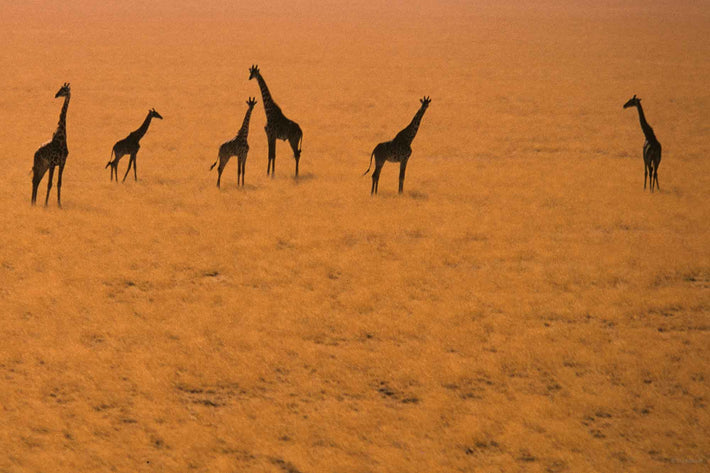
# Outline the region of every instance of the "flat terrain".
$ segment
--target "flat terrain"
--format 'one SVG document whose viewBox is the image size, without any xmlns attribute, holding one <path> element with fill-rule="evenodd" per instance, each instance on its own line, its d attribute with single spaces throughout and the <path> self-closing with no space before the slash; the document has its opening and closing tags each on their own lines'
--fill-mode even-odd
<svg viewBox="0 0 710 473">
<path fill-rule="evenodd" d="M 706 2 L 619 1 L 471 2 L 270 2 L 258 6 L 238 2 L 121 2 L 122 6 L 71 1 L 5 2 L 0 7 L 0 163 L 0 472 L 468 472 L 702 472 L 710 461 L 710 125 L 710 41 L 710 10 Z M 62 191 L 63 209 L 57 209 L 55 187 L 45 209 L 46 176 L 35 209 L 30 206 L 32 155 L 54 132 L 62 102 L 53 96 L 65 80 L 73 84 L 68 116 L 69 153 Z M 279 106 L 305 130 L 300 179 L 293 179 L 294 161 L 286 143 L 278 142 L 275 178 L 266 177 L 265 117 L 257 83 L 248 79 L 251 64 L 258 64 Z M 424 94 L 433 98 L 414 143 L 403 195 L 397 195 L 397 165 L 385 164 L 378 197 L 370 197 L 370 176 L 362 177 L 375 144 L 390 139 L 412 119 Z M 138 182 L 111 183 L 106 165 L 113 144 L 139 126 L 151 106 L 165 117 L 152 123 L 138 153 Z M 245 189 L 236 187 L 236 162 L 229 162 L 218 191 L 213 164 L 220 144 L 237 134 L 251 95 L 259 101 L 252 115 Z M 643 189 L 642 135 L 637 113 L 621 106 L 636 93 L 663 147 L 659 193 Z"/>
</svg>

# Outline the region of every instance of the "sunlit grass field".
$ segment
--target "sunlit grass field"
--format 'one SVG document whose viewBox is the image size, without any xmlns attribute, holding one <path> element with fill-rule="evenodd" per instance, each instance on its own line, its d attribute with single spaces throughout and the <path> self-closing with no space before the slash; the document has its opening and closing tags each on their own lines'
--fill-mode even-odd
<svg viewBox="0 0 710 473">
<path fill-rule="evenodd" d="M 3 7 L 0 115 L 0 315 L 0 472 L 173 471 L 226 472 L 593 472 L 706 471 L 710 457 L 709 371 L 710 239 L 707 78 L 710 74 L 707 10 L 691 2 L 604 2 L 595 6 L 553 1 L 536 4 L 459 2 L 367 3 L 274 2 L 248 6 L 162 2 L 111 7 L 86 1 Z M 67 124 L 69 149 L 59 210 L 54 188 L 44 209 L 46 181 L 41 182 L 37 207 L 30 207 L 32 156 L 55 130 L 62 101 L 53 96 L 65 80 L 73 84 Z M 276 102 L 305 132 L 298 180 L 288 143 L 277 143 L 276 177 L 267 177 L 265 117 L 257 83 L 248 80 L 250 65 L 258 64 Z M 397 195 L 398 165 L 385 164 L 377 196 L 370 197 L 370 175 L 362 177 L 375 144 L 392 139 L 413 117 L 424 94 L 433 98 L 414 143 L 403 194 Z M 139 126 L 152 106 L 165 118 L 152 122 L 138 153 L 138 181 L 113 184 L 105 167 L 113 144 Z M 236 187 L 236 158 L 228 164 L 218 190 L 213 164 L 220 144 L 234 137 L 241 125 L 249 95 L 259 100 L 251 119 L 245 188 Z M 642 134 L 636 111 L 621 108 L 636 93 L 663 147 L 658 193 L 643 189 Z M 118 168 L 123 178 L 129 157 Z"/>
</svg>

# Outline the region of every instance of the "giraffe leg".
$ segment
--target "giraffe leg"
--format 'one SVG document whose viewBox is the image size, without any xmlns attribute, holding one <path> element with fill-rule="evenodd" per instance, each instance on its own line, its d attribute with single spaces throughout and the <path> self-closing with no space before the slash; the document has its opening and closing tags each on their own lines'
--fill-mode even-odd
<svg viewBox="0 0 710 473">
<path fill-rule="evenodd" d="M 646 188 L 646 182 L 648 175 L 648 166 L 646 163 L 644 166 L 644 191 Z"/>
<path fill-rule="evenodd" d="M 40 171 L 36 166 L 35 168 L 33 168 L 32 191 L 32 195 L 31 204 L 34 205 L 36 204 L 37 193 L 38 191 L 38 187 L 44 174 L 44 171 Z"/>
<path fill-rule="evenodd" d="M 301 150 L 298 149 L 299 142 L 301 137 L 300 135 L 294 135 L 289 137 L 289 142 L 292 148 L 294 154 L 294 158 L 296 163 L 295 173 L 295 177 L 298 177 L 299 162 L 301 153 Z"/>
<path fill-rule="evenodd" d="M 242 182 L 241 184 L 243 188 L 244 187 L 245 173 L 246 155 L 242 161 L 242 172 L 241 176 Z"/>
<path fill-rule="evenodd" d="M 218 172 L 217 187 L 220 188 L 221 178 L 222 173 L 224 168 L 223 167 L 220 162 L 220 166 L 218 168 Z"/>
<path fill-rule="evenodd" d="M 62 178 L 64 166 L 65 165 L 61 164 L 59 166 L 58 174 L 57 187 L 57 191 L 58 207 L 62 208 L 61 203 L 61 194 Z"/>
<path fill-rule="evenodd" d="M 125 182 L 125 180 L 130 170 L 133 163 L 133 156 L 131 155 L 126 173 L 124 175 L 122 182 Z"/>
<path fill-rule="evenodd" d="M 245 157 L 239 157 L 238 162 L 238 187 L 240 184 L 243 188 L 244 184 L 245 162 Z"/>
<path fill-rule="evenodd" d="M 403 191 L 403 185 L 404 181 L 407 162 L 407 160 L 403 160 L 400 164 L 399 184 L 399 188 L 398 192 L 401 194 Z"/>
<path fill-rule="evenodd" d="M 50 164 L 48 179 L 48 183 L 46 196 L 45 201 L 45 208 L 48 204 L 48 200 L 50 192 L 52 185 L 53 176 L 54 172 L 54 166 Z"/>
<path fill-rule="evenodd" d="M 131 154 L 129 161 L 128 167 L 126 172 L 124 175 L 122 182 L 125 182 L 125 180 L 130 171 L 130 170 L 132 166 L 135 168 L 135 154 Z"/>
<path fill-rule="evenodd" d="M 377 161 L 376 163 L 376 167 L 372 175 L 372 182 L 371 195 L 377 194 L 378 188 L 379 179 L 382 167 L 383 167 L 384 163 L 385 162 L 381 162 Z"/>
<path fill-rule="evenodd" d="M 654 170 L 654 177 L 656 185 L 656 189 L 660 191 L 660 187 L 658 181 L 657 170 L 657 166 Z"/>
<path fill-rule="evenodd" d="M 33 177 L 32 186 L 32 192 L 31 205 L 35 206 L 36 202 L 36 198 L 37 194 L 38 186 L 41 180 L 40 176 L 39 179 L 36 173 Z"/>
<path fill-rule="evenodd" d="M 270 172 L 273 178 L 274 177 L 275 171 L 275 158 L 276 138 L 274 137 L 268 136 L 268 155 L 267 176 Z"/>
<path fill-rule="evenodd" d="M 134 181 L 137 181 L 137 154 L 133 156 L 133 163 L 134 177 Z"/>
</svg>

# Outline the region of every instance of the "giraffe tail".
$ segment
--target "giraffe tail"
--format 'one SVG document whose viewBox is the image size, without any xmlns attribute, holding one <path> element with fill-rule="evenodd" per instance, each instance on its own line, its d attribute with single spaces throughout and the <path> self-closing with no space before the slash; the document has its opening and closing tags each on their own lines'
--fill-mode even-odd
<svg viewBox="0 0 710 473">
<path fill-rule="evenodd" d="M 374 149 L 371 155 L 370 163 L 367 170 L 363 173 L 363 176 L 367 175 L 371 169 L 372 159 L 374 156 L 375 152 Z"/>
<path fill-rule="evenodd" d="M 216 166 L 218 161 L 215 161 L 210 167 L 210 171 Z"/>
</svg>

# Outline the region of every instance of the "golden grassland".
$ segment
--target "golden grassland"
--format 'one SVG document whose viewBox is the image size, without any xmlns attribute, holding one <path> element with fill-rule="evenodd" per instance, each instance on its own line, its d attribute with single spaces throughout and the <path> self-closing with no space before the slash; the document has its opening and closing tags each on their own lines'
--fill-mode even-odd
<svg viewBox="0 0 710 473">
<path fill-rule="evenodd" d="M 706 471 L 710 457 L 709 378 L 710 234 L 708 141 L 709 13 L 692 2 L 607 2 L 590 7 L 580 2 L 500 3 L 274 3 L 245 6 L 156 2 L 112 7 L 86 2 L 4 6 L 1 32 L 0 158 L 4 172 L 0 192 L 0 472 L 90 471 L 439 472 L 499 471 L 592 472 Z M 53 95 L 65 80 L 73 83 L 68 118 L 69 150 L 60 211 L 53 188 L 48 208 L 30 206 L 32 155 L 54 130 L 61 104 Z M 276 178 L 266 177 L 265 119 L 257 84 L 246 79 L 252 63 L 258 63 L 277 103 L 305 130 L 300 179 L 293 179 L 294 164 L 286 143 L 277 144 Z M 414 143 L 403 195 L 397 195 L 397 165 L 385 164 L 377 198 L 369 197 L 370 177 L 361 177 L 375 144 L 390 139 L 411 120 L 424 94 L 433 98 Z M 138 155 L 138 182 L 110 183 L 106 164 L 113 143 L 138 127 L 151 106 L 166 118 L 153 121 Z M 252 117 L 245 189 L 236 188 L 236 162 L 229 162 L 218 191 L 215 171 L 208 171 L 220 145 L 239 130 L 249 95 L 259 100 Z M 643 190 L 642 136 L 636 112 L 620 106 L 636 92 L 664 149 L 657 194 Z"/>
</svg>

